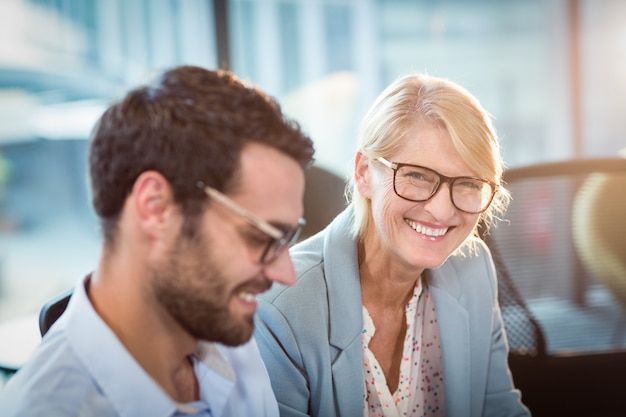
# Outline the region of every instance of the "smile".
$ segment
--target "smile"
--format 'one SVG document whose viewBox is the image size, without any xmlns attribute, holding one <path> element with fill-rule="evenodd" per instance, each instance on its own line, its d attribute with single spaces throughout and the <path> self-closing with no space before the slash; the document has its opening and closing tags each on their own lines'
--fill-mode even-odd
<svg viewBox="0 0 626 417">
<path fill-rule="evenodd" d="M 405 222 L 414 230 L 419 233 L 423 234 L 427 236 L 437 237 L 442 236 L 448 231 L 448 227 L 442 228 L 432 228 L 426 227 L 411 220 L 405 219 Z"/>
<path fill-rule="evenodd" d="M 238 298 L 246 302 L 250 302 L 249 303 L 257 301 L 256 300 L 257 296 L 258 295 L 247 292 L 243 292 L 243 291 L 237 294 Z"/>
</svg>

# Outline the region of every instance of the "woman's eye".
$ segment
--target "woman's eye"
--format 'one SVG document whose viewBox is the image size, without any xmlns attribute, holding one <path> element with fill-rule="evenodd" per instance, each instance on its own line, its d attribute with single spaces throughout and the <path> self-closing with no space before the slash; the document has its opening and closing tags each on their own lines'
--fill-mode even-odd
<svg viewBox="0 0 626 417">
<path fill-rule="evenodd" d="M 410 172 L 412 173 L 408 173 L 406 176 L 411 178 L 412 179 L 416 179 L 420 180 L 424 179 L 424 175 L 418 172 Z"/>
<path fill-rule="evenodd" d="M 415 183 L 426 183 L 430 184 L 436 181 L 435 180 L 432 176 L 427 175 L 423 172 L 417 171 L 413 171 L 405 175 L 406 178 L 411 181 Z"/>
<path fill-rule="evenodd" d="M 463 180 L 465 181 L 460 181 L 458 186 L 470 190 L 479 190 L 481 189 L 483 184 L 477 181 L 469 180 Z"/>
</svg>

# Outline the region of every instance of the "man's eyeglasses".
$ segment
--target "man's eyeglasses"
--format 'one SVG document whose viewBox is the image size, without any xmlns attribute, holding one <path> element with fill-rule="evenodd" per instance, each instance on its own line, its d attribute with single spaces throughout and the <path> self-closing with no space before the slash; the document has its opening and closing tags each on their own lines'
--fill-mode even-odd
<svg viewBox="0 0 626 417">
<path fill-rule="evenodd" d="M 227 208 L 236 214 L 244 218 L 257 229 L 269 237 L 268 242 L 260 257 L 259 262 L 262 264 L 268 264 L 276 260 L 284 250 L 296 242 L 306 222 L 303 218 L 300 218 L 296 227 L 284 229 L 284 230 L 270 224 L 254 215 L 214 188 L 206 185 L 202 182 L 198 182 L 198 187 L 204 190 L 207 195 L 223 206 Z"/>
<path fill-rule="evenodd" d="M 473 177 L 447 177 L 429 168 L 410 164 L 391 162 L 382 157 L 376 159 L 394 171 L 393 185 L 396 195 L 406 200 L 416 202 L 423 202 L 429 200 L 436 194 L 443 183 L 449 183 L 451 201 L 458 210 L 472 214 L 482 213 L 489 207 L 499 186 L 487 180 Z"/>
</svg>

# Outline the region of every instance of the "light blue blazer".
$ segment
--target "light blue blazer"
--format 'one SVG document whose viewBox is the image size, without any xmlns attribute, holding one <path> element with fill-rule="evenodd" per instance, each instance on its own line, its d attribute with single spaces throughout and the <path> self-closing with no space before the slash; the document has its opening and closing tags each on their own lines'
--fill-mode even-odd
<svg viewBox="0 0 626 417">
<path fill-rule="evenodd" d="M 362 327 L 362 306 L 356 241 L 351 236 L 352 208 L 348 207 L 323 231 L 292 248 L 291 253 L 298 277 L 297 283 L 290 287 L 276 285 L 260 298 L 255 336 L 270 376 L 282 416 L 362 417 L 364 397 L 363 355 L 361 337 Z M 495 271 L 488 249 L 479 241 L 479 255 L 469 257 L 451 256 L 441 267 L 427 272 L 427 280 L 436 308 L 442 347 L 447 417 L 512 416 L 528 416 L 528 410 L 520 403 L 520 392 L 514 389 L 507 363 L 508 349 L 497 298 Z"/>
</svg>

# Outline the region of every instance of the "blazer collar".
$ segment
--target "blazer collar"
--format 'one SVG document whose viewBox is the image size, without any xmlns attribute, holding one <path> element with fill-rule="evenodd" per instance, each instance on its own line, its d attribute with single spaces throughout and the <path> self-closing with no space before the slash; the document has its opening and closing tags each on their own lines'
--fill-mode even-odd
<svg viewBox="0 0 626 417">
<path fill-rule="evenodd" d="M 329 313 L 330 329 L 329 340 L 331 344 L 341 350 L 345 348 L 356 339 L 360 340 L 362 328 L 362 302 L 359 273 L 357 242 L 352 236 L 351 229 L 353 218 L 353 210 L 351 205 L 337 216 L 329 226 L 324 238 L 324 270 L 328 288 Z"/>
<path fill-rule="evenodd" d="M 324 259 L 324 273 L 328 288 L 329 328 L 329 344 L 336 349 L 332 365 L 333 385 L 335 389 L 335 400 L 338 417 L 355 415 L 355 410 L 361 410 L 363 406 L 364 382 L 362 363 L 363 351 L 361 339 L 362 327 L 362 300 L 359 274 L 357 240 L 352 238 L 351 229 L 353 214 L 352 206 L 348 206 L 329 226 L 324 237 L 323 255 Z"/>
<path fill-rule="evenodd" d="M 470 324 L 468 311 L 462 304 L 463 293 L 459 284 L 459 280 L 465 277 L 459 277 L 460 272 L 454 267 L 454 263 L 448 261 L 435 270 L 428 271 L 427 278 L 430 291 L 435 305 L 442 350 L 443 367 L 446 402 L 446 414 L 450 416 L 468 415 L 470 408 Z"/>
</svg>

